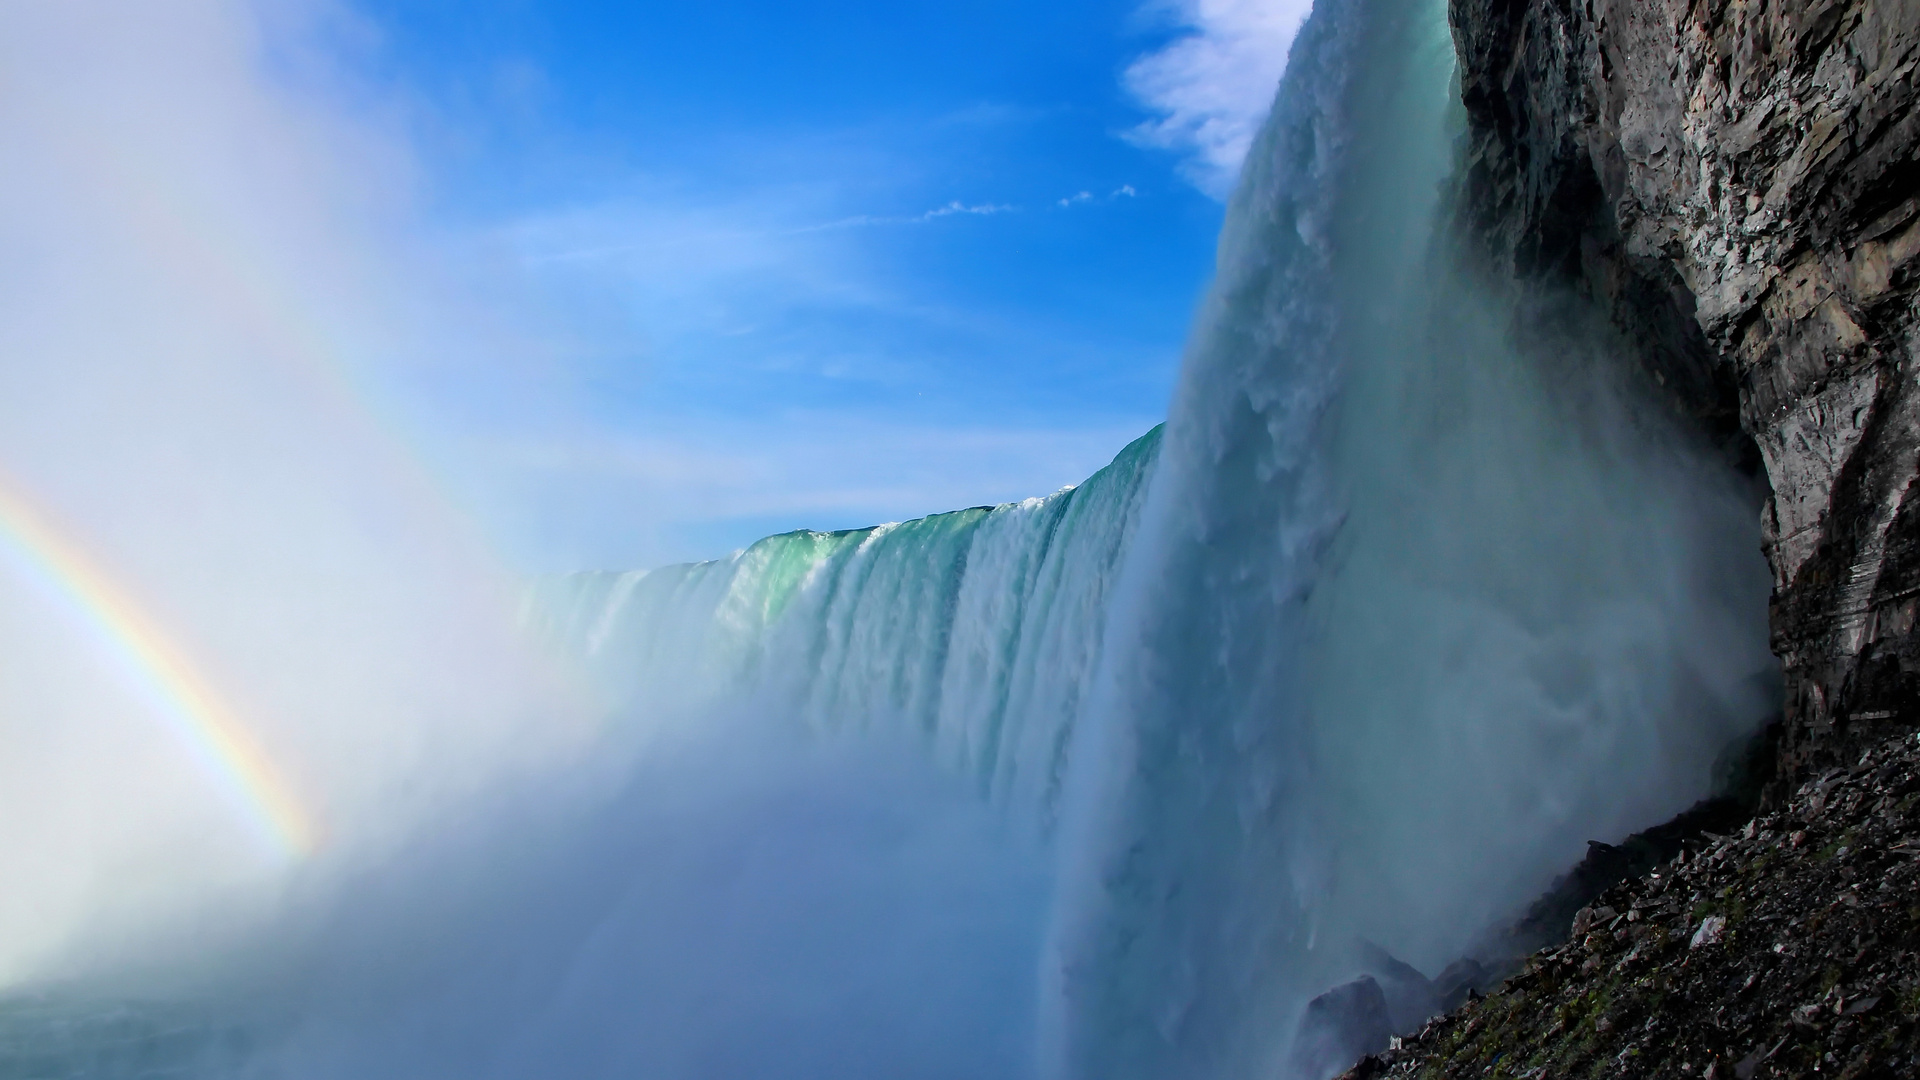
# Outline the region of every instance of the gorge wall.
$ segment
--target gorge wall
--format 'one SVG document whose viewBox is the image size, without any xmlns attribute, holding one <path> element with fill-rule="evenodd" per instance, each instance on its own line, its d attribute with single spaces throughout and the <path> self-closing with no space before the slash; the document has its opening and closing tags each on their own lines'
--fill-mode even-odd
<svg viewBox="0 0 1920 1080">
<path fill-rule="evenodd" d="M 1770 485 L 1762 531 L 1774 579 L 1771 632 L 1787 678 L 1776 803 L 1792 777 L 1890 724 L 1920 721 L 1920 392 L 1916 284 L 1920 279 L 1920 121 L 1914 110 L 1920 43 L 1920 0 L 1450 0 L 1468 128 L 1460 220 L 1496 272 L 1542 293 L 1571 285 L 1605 310 L 1673 401 Z"/>
</svg>

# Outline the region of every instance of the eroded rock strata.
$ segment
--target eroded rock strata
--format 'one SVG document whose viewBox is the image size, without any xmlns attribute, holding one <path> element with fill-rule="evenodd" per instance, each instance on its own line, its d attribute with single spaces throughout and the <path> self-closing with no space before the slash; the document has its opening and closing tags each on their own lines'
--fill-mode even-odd
<svg viewBox="0 0 1920 1080">
<path fill-rule="evenodd" d="M 1787 678 L 1781 783 L 1845 756 L 1883 722 L 1908 722 L 1920 683 L 1920 384 L 1916 384 L 1916 266 L 1920 266 L 1920 119 L 1914 111 L 1920 0 L 1451 0 L 1451 12 L 1471 133 L 1462 191 L 1462 219 L 1496 273 L 1526 288 L 1571 289 L 1597 302 L 1680 407 L 1731 448 L 1756 451 L 1770 494 L 1764 514 L 1765 546 L 1775 577 L 1772 635 Z"/>
</svg>

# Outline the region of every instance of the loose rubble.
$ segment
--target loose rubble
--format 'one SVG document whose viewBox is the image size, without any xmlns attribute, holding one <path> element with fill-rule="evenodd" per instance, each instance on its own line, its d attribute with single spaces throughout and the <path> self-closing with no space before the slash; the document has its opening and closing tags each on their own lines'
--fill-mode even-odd
<svg viewBox="0 0 1920 1080">
<path fill-rule="evenodd" d="M 1757 817 L 1733 836 L 1711 836 L 1645 876 L 1614 886 L 1573 917 L 1571 941 L 1536 953 L 1495 991 L 1439 1018 L 1347 1071 L 1348 1080 L 1387 1076 L 1473 1078 L 1647 1077 L 1746 1080 L 1780 1077 L 1920 1077 L 1920 735 L 1906 735 L 1865 752 L 1851 768 L 1835 768 L 1803 784 L 1780 810 Z"/>
</svg>

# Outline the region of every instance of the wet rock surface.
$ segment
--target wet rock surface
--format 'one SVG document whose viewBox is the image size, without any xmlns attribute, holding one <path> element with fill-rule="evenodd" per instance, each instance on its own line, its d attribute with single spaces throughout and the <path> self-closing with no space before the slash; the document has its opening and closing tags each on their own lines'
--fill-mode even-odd
<svg viewBox="0 0 1920 1080">
<path fill-rule="evenodd" d="M 1323 1076 L 1347 1062 L 1387 1048 L 1396 1028 L 1390 1015 L 1386 995 L 1376 979 L 1365 975 L 1323 992 L 1308 1003 L 1295 1039 L 1293 1068 L 1298 1075 Z"/>
<path fill-rule="evenodd" d="M 1733 834 L 1686 842 L 1674 860 L 1607 890 L 1573 917 L 1570 940 L 1534 954 L 1496 988 L 1360 1061 L 1345 1077 L 1688 1077 L 1710 1080 L 1831 1076 L 1843 1078 L 1920 1076 L 1920 736 L 1901 734 L 1801 784 L 1780 808 L 1760 815 Z"/>
<path fill-rule="evenodd" d="M 1443 1008 L 1468 993 L 1468 1003 L 1366 1061 L 1349 1075 L 1753 1077 L 1757 1076 L 1914 1076 L 1920 993 L 1919 746 L 1901 735 L 1920 722 L 1920 70 L 1920 0 L 1448 0 L 1468 126 L 1455 202 L 1457 222 L 1490 276 L 1522 294 L 1515 334 L 1550 338 L 1572 313 L 1596 312 L 1653 385 L 1764 489 L 1761 538 L 1774 576 L 1771 631 L 1786 674 L 1782 717 L 1766 736 L 1763 798 L 1716 802 L 1617 846 L 1599 844 L 1552 891 L 1476 953 L 1474 977 L 1434 980 Z"/>
<path fill-rule="evenodd" d="M 1766 479 L 1765 544 L 1775 577 L 1773 636 L 1787 673 L 1782 783 L 1847 758 L 1880 727 L 1911 722 L 1920 687 L 1920 321 L 1920 79 L 1920 0 L 1450 0 L 1470 132 L 1462 168 L 1461 221 L 1497 275 L 1545 297 L 1567 290 L 1598 306 L 1677 406 Z M 1536 322 L 1558 317 L 1543 299 Z"/>
</svg>

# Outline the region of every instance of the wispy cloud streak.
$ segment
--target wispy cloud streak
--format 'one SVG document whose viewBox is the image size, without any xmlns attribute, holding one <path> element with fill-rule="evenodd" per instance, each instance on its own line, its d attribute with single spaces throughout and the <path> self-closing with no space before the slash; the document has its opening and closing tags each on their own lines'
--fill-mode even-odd
<svg viewBox="0 0 1920 1080">
<path fill-rule="evenodd" d="M 1183 32 L 1170 43 L 1136 60 L 1124 74 L 1125 87 L 1155 116 L 1128 133 L 1137 144 L 1170 150 L 1183 156 L 1182 174 L 1206 193 L 1222 200 L 1230 192 L 1255 132 L 1269 108 L 1296 31 L 1311 7 L 1311 0 L 1173 0 L 1161 6 Z"/>
<path fill-rule="evenodd" d="M 728 230 L 729 234 L 740 237 L 761 236 L 793 236 L 859 227 L 927 224 L 951 217 L 987 217 L 1023 213 L 1028 209 L 1020 205 L 999 203 L 970 203 L 955 200 L 918 214 L 904 215 L 859 214 L 811 224 L 794 225 L 766 230 L 736 229 Z M 526 255 L 528 262 L 541 263 L 583 260 L 623 254 L 635 250 L 635 245 L 614 244 Z M 1084 190 L 1056 200 L 1044 209 L 1064 209 L 1087 203 L 1105 203 L 1138 196 L 1138 192 L 1131 184 L 1120 186 L 1102 198 Z"/>
<path fill-rule="evenodd" d="M 1057 199 L 1054 206 L 1059 209 L 1067 209 L 1087 203 L 1107 203 L 1123 198 L 1134 198 L 1139 194 L 1131 184 L 1118 187 L 1104 197 L 1096 197 L 1090 191 L 1082 190 L 1070 196 Z"/>
<path fill-rule="evenodd" d="M 793 231 L 806 232 L 865 226 L 923 224 L 953 216 L 991 216 L 1019 212 L 1019 206 L 992 203 L 968 204 L 956 200 L 922 213 L 913 215 L 856 215 L 810 226 L 802 226 Z"/>
</svg>

